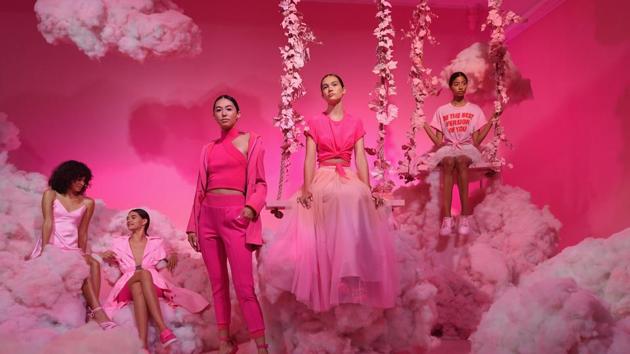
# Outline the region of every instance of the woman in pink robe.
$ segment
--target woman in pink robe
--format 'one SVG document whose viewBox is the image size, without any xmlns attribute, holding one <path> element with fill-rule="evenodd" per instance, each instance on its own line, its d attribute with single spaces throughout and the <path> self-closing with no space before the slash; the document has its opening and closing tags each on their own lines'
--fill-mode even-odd
<svg viewBox="0 0 630 354">
<path fill-rule="evenodd" d="M 147 232 L 150 222 L 149 214 L 142 209 L 132 209 L 127 216 L 127 226 L 132 235 L 118 237 L 113 240 L 112 249 L 102 254 L 103 259 L 111 263 L 116 263 L 122 272 L 122 276 L 117 280 L 109 294 L 103 307 L 109 316 L 113 316 L 115 312 L 133 301 L 135 319 L 140 339 L 147 345 L 148 315 L 150 314 L 160 333 L 160 340 L 163 345 L 168 345 L 176 340 L 175 335 L 166 327 L 159 304 L 158 298 L 163 298 L 172 306 L 180 306 L 193 313 L 201 312 L 209 305 L 208 301 L 200 295 L 189 290 L 179 287 L 171 281 L 165 272 L 169 262 L 163 240 L 157 236 L 149 236 Z M 175 266 L 172 260 L 170 266 Z"/>
</svg>

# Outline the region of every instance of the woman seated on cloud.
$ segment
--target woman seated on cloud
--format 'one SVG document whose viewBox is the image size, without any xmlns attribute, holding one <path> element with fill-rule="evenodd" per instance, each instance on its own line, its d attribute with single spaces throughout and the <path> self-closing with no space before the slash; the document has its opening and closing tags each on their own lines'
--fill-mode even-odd
<svg viewBox="0 0 630 354">
<path fill-rule="evenodd" d="M 122 273 L 113 286 L 103 306 L 107 314 L 111 317 L 115 316 L 117 311 L 126 307 L 131 302 L 133 306 L 133 314 L 140 339 L 147 348 L 148 339 L 148 320 L 150 315 L 159 332 L 159 338 L 162 345 L 166 346 L 177 340 L 175 334 L 167 327 L 163 317 L 160 299 L 172 307 L 181 307 L 192 313 L 198 313 L 204 310 L 209 304 L 205 298 L 195 292 L 179 287 L 171 280 L 170 271 L 176 264 L 176 257 L 172 256 L 168 257 L 162 238 L 158 236 L 151 236 L 147 233 L 150 222 L 149 214 L 144 209 L 133 209 L 127 214 L 126 223 L 130 234 L 113 238 L 111 249 L 101 254 L 102 258 L 108 263 L 117 265 Z"/>
</svg>

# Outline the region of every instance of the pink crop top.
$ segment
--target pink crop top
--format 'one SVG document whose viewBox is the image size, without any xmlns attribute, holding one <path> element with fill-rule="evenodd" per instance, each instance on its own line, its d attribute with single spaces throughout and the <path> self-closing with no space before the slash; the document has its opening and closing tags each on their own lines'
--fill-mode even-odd
<svg viewBox="0 0 630 354">
<path fill-rule="evenodd" d="M 231 129 L 228 133 L 222 132 L 221 138 L 217 140 L 212 149 L 207 156 L 208 181 L 207 190 L 217 189 L 221 188 L 226 189 L 232 189 L 245 192 L 247 159 L 245 155 L 234 146 L 232 142 L 240 133 L 235 129 Z"/>
<path fill-rule="evenodd" d="M 350 164 L 353 150 L 356 142 L 366 134 L 361 121 L 349 114 L 345 114 L 341 121 L 333 121 L 329 117 L 322 113 L 307 122 L 309 130 L 305 134 L 314 139 L 317 146 L 318 163 L 322 166 L 332 165 L 337 167 L 337 171 L 344 176 L 342 166 L 348 167 Z M 324 162 L 331 159 L 342 159 L 344 162 L 340 164 L 328 163 Z"/>
</svg>

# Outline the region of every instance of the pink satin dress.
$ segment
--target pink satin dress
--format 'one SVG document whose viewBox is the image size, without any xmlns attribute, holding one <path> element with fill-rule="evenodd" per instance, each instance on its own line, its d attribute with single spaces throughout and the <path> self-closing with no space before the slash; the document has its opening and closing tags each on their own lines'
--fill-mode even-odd
<svg viewBox="0 0 630 354">
<path fill-rule="evenodd" d="M 83 252 L 78 245 L 78 228 L 86 209 L 85 205 L 71 211 L 66 210 L 59 200 L 55 198 L 53 202 L 53 226 L 49 244 L 50 244 L 60 249 L 70 251 Z M 42 251 L 42 239 L 38 238 L 37 242 L 34 249 L 31 254 L 31 258 L 40 256 Z"/>
</svg>

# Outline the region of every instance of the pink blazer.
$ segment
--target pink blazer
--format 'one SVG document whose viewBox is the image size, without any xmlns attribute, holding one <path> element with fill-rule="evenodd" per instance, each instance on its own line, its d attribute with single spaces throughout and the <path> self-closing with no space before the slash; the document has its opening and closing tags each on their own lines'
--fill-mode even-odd
<svg viewBox="0 0 630 354">
<path fill-rule="evenodd" d="M 262 145 L 262 139 L 259 135 L 250 132 L 250 137 L 247 161 L 245 198 L 246 196 L 246 205 L 254 209 L 256 216 L 248 225 L 246 233 L 246 243 L 251 245 L 258 246 L 262 245 L 262 224 L 260 218 L 260 213 L 266 204 L 267 186 L 264 168 L 264 149 Z M 206 198 L 208 174 L 207 164 L 208 158 L 207 153 L 211 151 L 215 142 L 213 141 L 203 147 L 201 154 L 199 170 L 193 206 L 186 231 L 200 234 L 198 228 L 202 202 Z"/>
<path fill-rule="evenodd" d="M 192 313 L 200 312 L 209 305 L 208 301 L 200 295 L 192 291 L 179 287 L 156 269 L 157 264 L 168 256 L 167 255 L 163 241 L 160 237 L 154 236 L 147 236 L 147 242 L 141 264 L 142 268 L 150 272 L 155 286 L 164 290 L 165 296 L 169 301 L 170 304 L 183 307 Z M 129 243 L 129 236 L 122 236 L 113 238 L 112 250 L 116 255 L 116 259 L 122 275 L 115 283 L 106 300 L 102 307 L 111 318 L 114 312 L 126 305 L 125 303 L 117 301 L 118 295 L 136 271 L 136 264 Z"/>
</svg>

